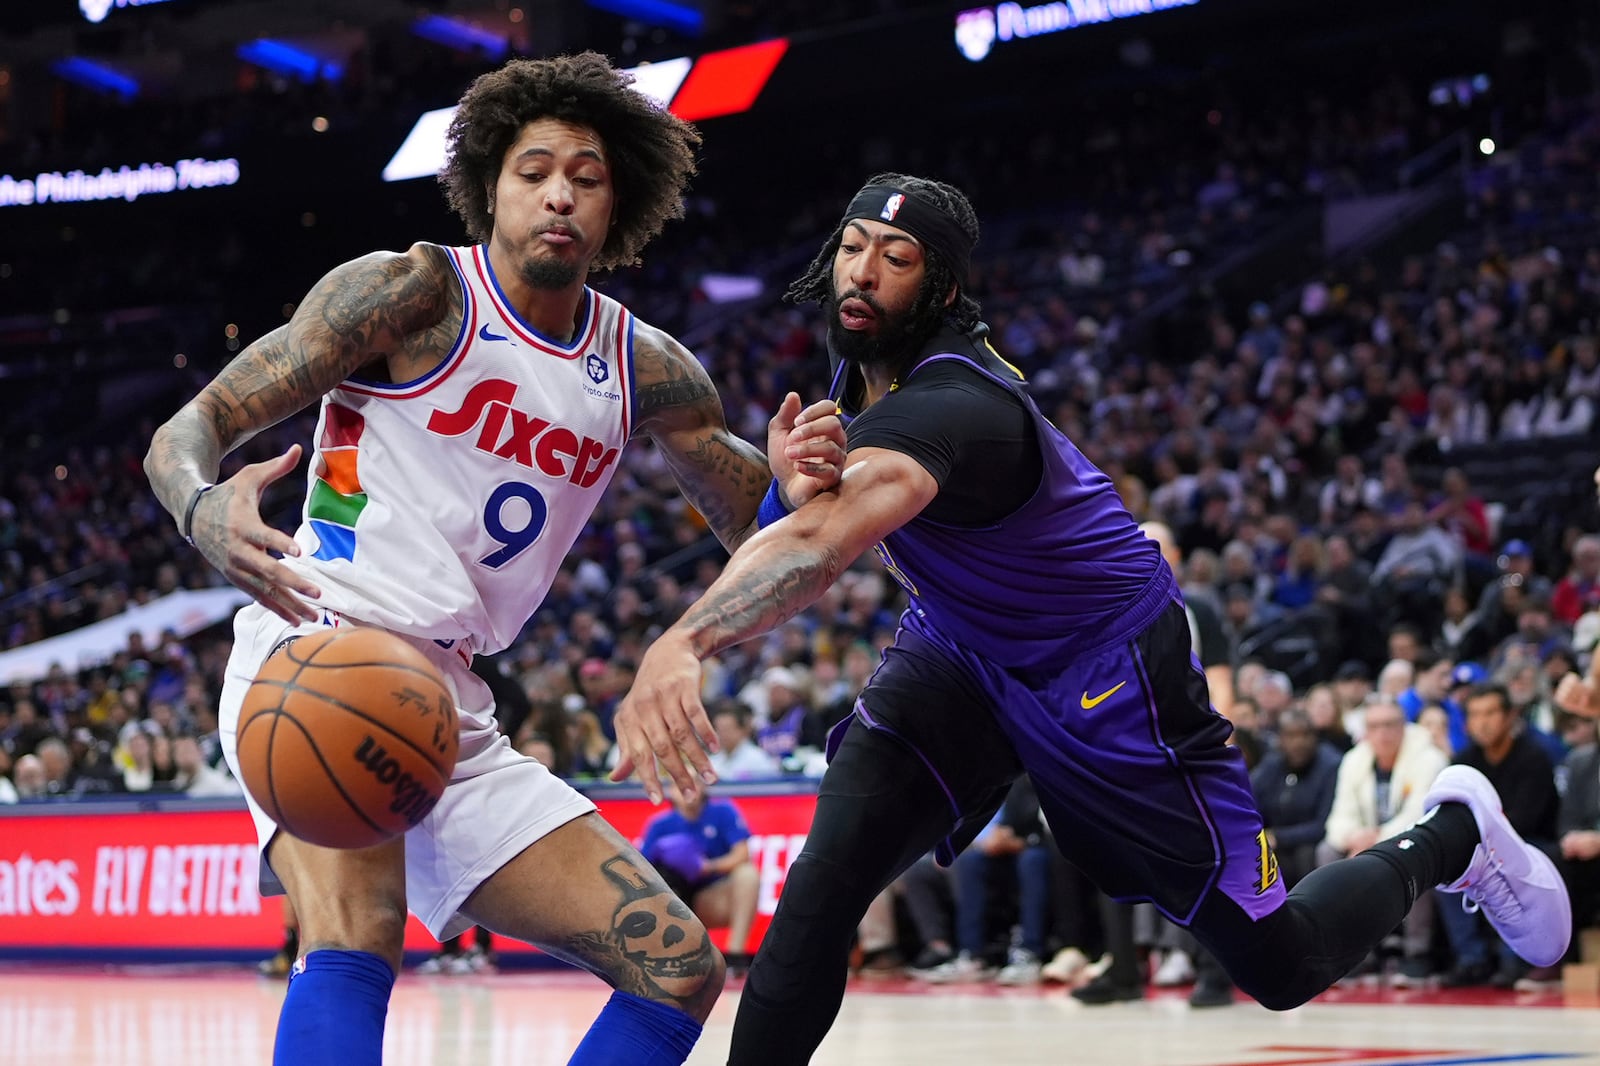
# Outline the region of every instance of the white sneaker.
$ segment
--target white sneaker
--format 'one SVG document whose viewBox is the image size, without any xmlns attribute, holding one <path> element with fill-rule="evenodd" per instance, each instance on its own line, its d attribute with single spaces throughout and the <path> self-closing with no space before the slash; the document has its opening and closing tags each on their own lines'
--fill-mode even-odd
<svg viewBox="0 0 1600 1066">
<path fill-rule="evenodd" d="M 1192 983 L 1195 978 L 1195 970 L 1191 959 L 1187 953 L 1180 949 L 1173 949 L 1168 952 L 1153 978 L 1152 983 L 1157 987 L 1176 987 Z"/>
<path fill-rule="evenodd" d="M 1467 804 L 1477 822 L 1481 840 L 1465 873 L 1453 883 L 1438 886 L 1441 891 L 1463 893 L 1463 906 L 1469 913 L 1481 910 L 1508 946 L 1533 966 L 1552 966 L 1566 954 L 1571 934 L 1571 903 L 1565 886 L 1553 862 L 1539 850 L 1523 841 L 1503 814 L 1501 800 L 1491 783 L 1477 769 L 1453 764 L 1439 774 L 1423 803 L 1430 810 L 1444 802 Z"/>
<path fill-rule="evenodd" d="M 449 961 L 445 955 L 435 955 L 425 960 L 416 967 L 415 973 L 419 975 L 435 975 L 444 973 Z"/>
<path fill-rule="evenodd" d="M 1108 952 L 1081 969 L 1072 979 L 1070 983 L 1075 987 L 1080 987 L 1093 981 L 1108 972 L 1113 962 L 1113 956 Z"/>
<path fill-rule="evenodd" d="M 1089 965 L 1089 958 L 1077 947 L 1067 947 L 1056 953 L 1049 963 L 1041 968 L 1040 976 L 1045 982 L 1066 984 L 1071 983 L 1075 977 Z"/>
<path fill-rule="evenodd" d="M 949 961 L 928 971 L 913 971 L 913 976 L 920 980 L 935 984 L 974 982 L 986 979 L 993 973 L 979 960 L 966 953 L 962 953 Z"/>
<path fill-rule="evenodd" d="M 1009 986 L 1037 985 L 1041 979 L 1042 965 L 1040 959 L 1030 951 L 1020 948 L 1012 948 L 1006 966 L 1001 969 L 995 979 L 998 984 Z"/>
</svg>

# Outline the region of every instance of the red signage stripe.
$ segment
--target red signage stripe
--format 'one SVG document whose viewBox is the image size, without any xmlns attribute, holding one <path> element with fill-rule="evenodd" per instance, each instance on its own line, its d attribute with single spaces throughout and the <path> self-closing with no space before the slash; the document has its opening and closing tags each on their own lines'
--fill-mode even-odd
<svg viewBox="0 0 1600 1066">
<path fill-rule="evenodd" d="M 787 50 L 788 39 L 780 38 L 773 40 L 710 53 L 698 59 L 673 100 L 669 110 L 686 121 L 694 121 L 742 112 L 750 108 Z"/>
</svg>

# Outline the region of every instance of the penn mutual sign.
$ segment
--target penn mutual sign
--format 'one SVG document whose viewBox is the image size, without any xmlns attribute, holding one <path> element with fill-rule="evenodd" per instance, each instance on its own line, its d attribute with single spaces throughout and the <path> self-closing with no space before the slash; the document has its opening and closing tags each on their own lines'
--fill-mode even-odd
<svg viewBox="0 0 1600 1066">
<path fill-rule="evenodd" d="M 1050 3 L 1028 6 L 1013 2 L 962 11 L 956 17 L 955 42 L 962 55 L 973 63 L 985 59 L 998 43 L 1052 34 L 1084 26 L 1120 20 L 1195 5 L 1200 0 L 1056 0 Z"/>
</svg>

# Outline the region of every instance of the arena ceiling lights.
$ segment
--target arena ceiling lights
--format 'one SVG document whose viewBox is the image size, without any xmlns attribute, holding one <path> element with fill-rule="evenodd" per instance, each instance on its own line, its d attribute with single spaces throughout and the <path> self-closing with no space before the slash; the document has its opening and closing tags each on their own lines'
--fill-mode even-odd
<svg viewBox="0 0 1600 1066">
<path fill-rule="evenodd" d="M 91 23 L 99 23 L 105 20 L 114 8 L 134 7 L 169 2 L 169 0 L 78 0 L 78 7 L 84 18 Z"/>
<path fill-rule="evenodd" d="M 744 112 L 752 106 L 788 49 L 788 39 L 781 38 L 706 54 L 697 59 L 683 57 L 629 69 L 635 88 L 688 122 Z M 383 170 L 383 181 L 392 182 L 434 176 L 445 163 L 445 136 L 455 109 L 451 107 L 424 112 Z"/>
</svg>

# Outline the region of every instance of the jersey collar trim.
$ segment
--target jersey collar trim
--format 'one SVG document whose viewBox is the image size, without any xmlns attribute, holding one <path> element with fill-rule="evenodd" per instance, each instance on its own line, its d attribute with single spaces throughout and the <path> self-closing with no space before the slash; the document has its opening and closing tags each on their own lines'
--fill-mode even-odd
<svg viewBox="0 0 1600 1066">
<path fill-rule="evenodd" d="M 541 333 L 523 319 L 506 298 L 494 273 L 484 245 L 473 246 L 472 253 L 474 265 L 493 303 L 508 327 L 525 343 L 543 352 L 569 360 L 577 358 L 592 341 L 596 331 L 598 317 L 595 292 L 586 285 L 581 306 L 580 326 L 575 332 L 575 340 L 569 345 L 565 345 Z"/>
</svg>

